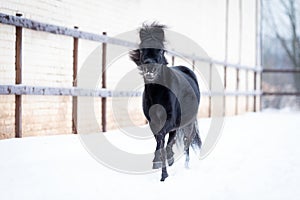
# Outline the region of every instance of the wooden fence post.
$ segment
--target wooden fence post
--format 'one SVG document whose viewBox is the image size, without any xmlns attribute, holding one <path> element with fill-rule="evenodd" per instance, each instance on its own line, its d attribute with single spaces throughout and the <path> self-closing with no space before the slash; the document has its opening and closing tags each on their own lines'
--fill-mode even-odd
<svg viewBox="0 0 300 200">
<path fill-rule="evenodd" d="M 259 74 L 259 91 L 262 92 L 263 88 L 262 87 L 263 73 L 263 71 L 260 71 Z M 258 110 L 261 111 L 262 109 L 262 100 L 263 96 L 261 92 L 259 102 L 259 106 Z"/>
<path fill-rule="evenodd" d="M 226 93 L 227 83 L 227 67 L 228 66 L 224 65 L 224 89 L 223 104 L 223 116 L 226 116 L 226 95 L 225 91 Z"/>
<path fill-rule="evenodd" d="M 103 89 L 107 87 L 106 84 L 106 61 L 107 49 L 107 45 L 106 43 L 102 43 L 102 87 Z M 102 97 L 101 99 L 102 107 L 102 131 L 105 132 L 107 131 L 107 127 L 106 112 L 106 97 Z M 105 36 L 108 34 L 105 32 L 103 32 L 103 35 Z"/>
<path fill-rule="evenodd" d="M 210 91 L 209 100 L 208 111 L 208 115 L 209 119 L 211 117 L 212 103 L 211 104 L 212 98 L 212 76 L 213 78 L 212 73 L 212 63 L 210 63 L 209 68 L 209 93 Z"/>
<path fill-rule="evenodd" d="M 15 51 L 15 81 L 16 85 L 21 84 L 22 84 L 22 27 L 20 27 L 16 26 L 16 32 Z M 15 137 L 17 138 L 21 138 L 22 136 L 22 96 L 20 95 L 16 95 L 15 98 Z M 15 15 L 18 17 L 22 17 L 22 14 L 19 13 Z"/>
<path fill-rule="evenodd" d="M 78 38 L 74 37 L 73 40 L 73 81 L 72 85 L 73 87 L 77 87 L 77 80 L 78 62 Z M 77 126 L 78 112 L 77 108 L 78 104 L 78 100 L 77 96 L 73 96 L 72 99 L 72 132 L 73 134 L 77 134 Z M 75 26 L 74 29 L 78 29 L 79 28 Z"/>
<path fill-rule="evenodd" d="M 236 91 L 239 91 L 240 79 L 240 72 L 238 68 L 236 71 Z M 239 105 L 239 100 L 238 102 L 239 98 L 239 97 L 237 94 L 235 97 L 235 115 L 238 115 Z"/>
<path fill-rule="evenodd" d="M 254 91 L 257 91 L 257 73 L 255 70 L 254 75 Z M 257 96 L 255 93 L 254 98 L 253 107 L 253 111 L 256 112 L 257 110 L 256 105 L 257 107 Z"/>
<path fill-rule="evenodd" d="M 192 60 L 192 68 L 194 72 L 195 69 L 195 60 Z"/>
<path fill-rule="evenodd" d="M 249 88 L 248 90 L 249 86 L 248 87 L 249 78 L 249 74 L 248 70 L 246 70 L 245 75 L 246 78 L 244 79 L 246 80 L 245 85 L 245 89 L 248 93 Z M 245 102 L 246 106 L 245 104 L 246 109 L 246 113 L 249 109 L 249 97 L 247 94 L 246 99 L 246 104 Z"/>
<path fill-rule="evenodd" d="M 171 65 L 174 66 L 175 64 L 175 57 L 173 55 L 171 58 Z"/>
</svg>

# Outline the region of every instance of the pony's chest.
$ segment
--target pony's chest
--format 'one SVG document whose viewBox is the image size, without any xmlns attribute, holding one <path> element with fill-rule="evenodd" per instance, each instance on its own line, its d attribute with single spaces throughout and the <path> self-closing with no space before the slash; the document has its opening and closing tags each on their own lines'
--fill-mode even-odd
<svg viewBox="0 0 300 200">
<path fill-rule="evenodd" d="M 148 104 L 148 106 L 154 105 L 155 104 L 159 104 L 165 107 L 169 107 L 174 104 L 177 100 L 177 99 L 174 93 L 172 93 L 170 89 L 167 88 L 160 85 L 151 85 L 153 86 L 149 86 L 144 92 L 144 96 L 143 99 L 144 103 Z"/>
</svg>

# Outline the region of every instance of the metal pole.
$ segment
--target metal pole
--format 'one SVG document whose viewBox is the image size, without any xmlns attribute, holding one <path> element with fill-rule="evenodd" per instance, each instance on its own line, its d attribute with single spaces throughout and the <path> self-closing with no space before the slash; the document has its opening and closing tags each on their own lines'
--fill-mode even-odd
<svg viewBox="0 0 300 200">
<path fill-rule="evenodd" d="M 239 45 L 238 49 L 239 47 L 238 56 L 238 62 L 239 66 L 241 64 L 242 52 L 242 46 L 243 36 L 242 38 L 243 34 L 242 35 L 243 31 L 243 14 L 242 9 L 243 7 L 242 0 L 239 0 Z"/>
<path fill-rule="evenodd" d="M 228 54 L 228 33 L 229 25 L 228 27 L 229 21 L 229 0 L 226 0 L 225 22 L 225 57 L 224 74 L 224 91 L 226 91 L 227 83 L 227 70 Z M 226 114 L 226 97 L 224 93 L 223 100 L 223 116 L 227 115 Z"/>
<path fill-rule="evenodd" d="M 225 64 L 224 69 L 224 91 L 225 93 L 226 92 L 227 84 L 227 67 Z M 226 94 L 224 93 L 223 100 L 223 116 L 226 116 Z"/>
<path fill-rule="evenodd" d="M 257 73 L 255 70 L 254 75 L 254 91 L 258 90 L 257 89 Z M 254 95 L 253 110 L 255 113 L 257 110 L 256 108 L 257 104 L 257 95 Z"/>
<path fill-rule="evenodd" d="M 259 32 L 258 30 L 259 38 L 259 46 L 258 44 L 259 52 L 259 64 L 262 65 L 263 65 L 263 63 L 262 58 L 263 60 L 262 51 L 263 53 L 262 48 L 263 48 L 262 41 L 262 32 L 263 28 L 262 23 L 263 17 L 262 19 L 263 15 L 262 12 L 263 4 L 262 0 L 260 0 L 258 7 L 259 5 L 258 15 L 259 13 Z M 260 71 L 260 87 L 260 91 L 262 91 L 262 85 L 263 75 L 263 71 Z M 260 96 L 259 111 L 261 111 L 262 107 L 262 100 L 263 96 L 261 94 Z"/>
<path fill-rule="evenodd" d="M 172 66 L 176 65 L 175 64 L 175 57 L 173 55 L 171 59 L 172 60 L 171 63 Z"/>
<path fill-rule="evenodd" d="M 255 60 L 256 66 L 262 65 L 261 64 L 261 0 L 256 0 L 255 2 L 256 6 L 255 11 L 255 26 L 256 46 L 256 62 Z M 261 91 L 262 77 L 262 72 L 259 72 L 260 82 L 259 90 L 260 89 Z M 260 111 L 261 105 L 261 94 L 259 100 L 260 101 L 258 110 L 259 109 Z M 257 72 L 254 73 L 255 79 L 253 80 L 257 81 Z M 255 105 L 256 106 L 257 96 L 254 96 L 254 99 Z M 257 89 L 256 84 L 257 84 L 255 81 L 255 90 Z M 254 110 L 256 113 L 257 109 L 257 108 L 255 107 Z"/>
<path fill-rule="evenodd" d="M 237 69 L 236 72 L 236 90 L 238 93 L 239 89 L 240 78 L 239 75 L 239 69 Z M 238 109 L 239 111 L 238 107 L 239 106 L 238 102 L 239 104 L 238 99 L 239 98 L 237 94 L 235 97 L 235 103 L 236 101 L 235 108 L 235 115 L 238 115 Z"/>
<path fill-rule="evenodd" d="M 246 83 L 245 84 L 246 93 L 247 92 L 249 87 L 248 84 L 249 78 L 249 74 L 248 70 L 246 70 L 245 79 Z M 246 113 L 248 111 L 249 107 L 249 97 L 247 94 L 246 99 L 246 103 L 245 108 L 246 106 Z"/>
<path fill-rule="evenodd" d="M 106 88 L 106 63 L 107 49 L 107 45 L 106 43 L 102 43 L 102 88 Z M 102 106 L 102 131 L 105 132 L 107 131 L 107 126 L 106 111 L 106 107 L 107 99 L 104 97 L 101 98 Z M 105 36 L 108 34 L 105 32 L 103 32 L 103 35 Z"/>
<path fill-rule="evenodd" d="M 243 18 L 242 11 L 242 0 L 239 0 L 239 45 L 238 58 L 238 62 L 239 66 L 241 64 L 242 50 L 242 28 L 243 23 L 242 23 Z M 240 81 L 240 71 L 238 68 L 236 71 L 236 91 L 239 91 Z M 239 98 L 237 95 L 235 98 L 236 105 L 235 106 L 235 114 L 238 115 L 239 105 Z M 245 97 L 248 98 L 248 96 Z"/>
<path fill-rule="evenodd" d="M 78 38 L 74 37 L 73 40 L 73 87 L 77 87 L 77 80 L 78 62 Z M 72 99 L 72 133 L 77 134 L 77 123 L 78 111 L 77 109 L 78 105 L 78 101 L 77 96 L 73 96 Z M 78 29 L 79 28 L 75 26 L 74 29 Z"/>
<path fill-rule="evenodd" d="M 192 68 L 194 72 L 195 69 L 195 60 L 192 60 Z"/>
<path fill-rule="evenodd" d="M 15 51 L 15 81 L 16 85 L 21 84 L 22 84 L 22 27 L 16 27 L 16 32 Z M 21 138 L 22 136 L 22 95 L 16 95 L 15 98 L 15 137 L 17 138 Z M 20 13 L 16 14 L 17 17 L 22 17 L 22 14 L 18 14 Z"/>
<path fill-rule="evenodd" d="M 212 63 L 210 63 L 209 68 L 209 91 L 212 93 L 212 76 L 213 78 L 212 73 Z M 211 93 L 209 96 L 208 114 L 208 117 L 211 117 L 212 103 L 211 104 L 212 99 L 212 95 Z"/>
</svg>

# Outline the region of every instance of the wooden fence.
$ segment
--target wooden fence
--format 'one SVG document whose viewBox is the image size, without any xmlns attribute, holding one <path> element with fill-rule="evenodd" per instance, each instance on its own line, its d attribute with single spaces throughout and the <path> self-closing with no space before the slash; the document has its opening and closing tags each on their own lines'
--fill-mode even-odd
<svg viewBox="0 0 300 200">
<path fill-rule="evenodd" d="M 284 69 L 263 69 L 262 74 L 271 74 L 269 73 L 278 74 L 292 74 L 299 73 L 300 75 L 300 69 L 293 69 L 295 68 L 288 69 L 282 68 Z M 281 91 L 273 92 L 267 91 L 263 91 L 262 94 L 262 96 L 300 96 L 300 91 L 291 92 Z M 262 77 L 263 79 L 263 76 Z"/>
<path fill-rule="evenodd" d="M 42 23 L 22 17 L 21 13 L 14 16 L 0 13 L 0 23 L 10 25 L 16 27 L 15 58 L 15 75 L 16 79 L 14 85 L 0 85 L 0 95 L 15 95 L 15 137 L 22 137 L 22 95 L 47 95 L 72 96 L 73 100 L 72 101 L 73 106 L 72 113 L 72 123 L 73 133 L 77 133 L 76 127 L 77 121 L 77 96 L 90 96 L 102 98 L 102 131 L 106 131 L 106 98 L 111 97 L 123 97 L 140 96 L 141 92 L 125 91 L 114 91 L 106 89 L 106 79 L 107 79 L 105 71 L 107 63 L 106 62 L 106 52 L 107 44 L 119 45 L 133 49 L 138 47 L 137 44 L 107 36 L 106 33 L 100 34 L 96 34 L 85 32 L 78 30 L 79 27 L 69 28 Z M 38 86 L 22 85 L 22 30 L 23 28 L 55 34 L 73 37 L 73 87 L 67 88 L 45 87 Z M 237 64 L 233 64 L 226 61 L 220 61 L 212 59 L 207 59 L 193 55 L 187 55 L 181 52 L 169 52 L 172 56 L 172 62 L 174 63 L 175 57 L 179 55 L 191 61 L 191 63 L 200 62 L 204 62 L 209 63 L 209 90 L 201 94 L 209 97 L 208 116 L 211 116 L 211 100 L 212 96 L 223 96 L 224 100 L 223 108 L 225 116 L 226 101 L 225 103 L 226 96 L 234 96 L 238 99 L 238 96 L 245 96 L 247 100 L 250 95 L 254 97 L 253 106 L 254 112 L 259 108 L 257 100 L 262 94 L 271 95 L 266 93 L 262 93 L 258 84 L 258 83 L 261 78 L 262 68 L 259 66 L 249 66 Z M 102 43 L 102 89 L 97 90 L 77 88 L 78 51 L 78 39 L 82 39 L 94 41 Z M 213 65 L 218 65 L 224 67 L 224 92 L 218 92 L 212 91 L 212 69 Z M 239 86 L 241 84 L 239 75 L 243 69 L 246 73 L 246 87 L 249 81 L 248 72 L 254 72 L 253 80 L 254 90 L 248 90 L 247 86 L 245 91 L 240 91 Z M 227 91 L 227 70 L 228 68 L 236 69 L 236 91 Z M 228 20 L 227 18 L 226 28 L 227 26 L 226 34 L 228 34 Z M 236 100 L 235 113 L 237 113 L 237 106 L 238 100 Z M 248 99 L 246 102 L 246 111 L 248 107 Z"/>
</svg>

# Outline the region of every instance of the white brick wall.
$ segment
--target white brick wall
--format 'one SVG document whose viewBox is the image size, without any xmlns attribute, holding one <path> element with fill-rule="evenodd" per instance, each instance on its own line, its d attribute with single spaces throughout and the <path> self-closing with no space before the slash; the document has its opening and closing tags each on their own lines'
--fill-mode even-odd
<svg viewBox="0 0 300 200">
<path fill-rule="evenodd" d="M 14 38 L 15 32 L 15 28 L 10 26 L 0 24 L 0 84 L 15 84 L 15 68 L 14 59 L 15 53 L 14 46 L 15 36 Z M 0 138 L 9 138 L 14 136 L 15 126 L 14 127 L 15 101 L 15 96 L 0 96 Z"/>
<path fill-rule="evenodd" d="M 107 0 L 28 0 L 24 1 L 10 0 L 0 0 L 0 12 L 13 15 L 17 13 L 22 13 L 23 17 L 46 23 L 70 27 L 78 26 L 80 30 L 101 34 L 104 30 L 110 36 L 136 29 L 143 22 L 149 20 L 156 20 L 166 24 L 173 30 L 181 33 L 192 39 L 205 49 L 210 56 L 220 60 L 224 60 L 225 34 L 225 0 L 192 0 L 188 2 L 179 0 L 170 1 L 166 0 L 153 1 L 131 0 L 117 0 L 113 1 Z M 72 85 L 72 52 L 73 38 L 33 31 L 24 29 L 23 34 L 23 83 L 28 85 L 62 87 L 68 87 Z M 72 125 L 71 111 L 72 113 L 72 97 L 24 96 L 23 101 L 23 131 L 25 136 L 37 135 L 71 133 Z M 15 27 L 0 24 L 0 84 L 15 84 Z M 255 1 L 245 0 L 243 4 L 242 64 L 250 65 L 255 63 Z M 14 137 L 14 120 L 15 96 L 0 96 L 0 138 Z M 238 55 L 236 39 L 238 30 L 238 0 L 230 0 L 230 9 L 229 62 L 237 62 Z M 95 42 L 79 40 L 79 70 L 89 54 L 100 44 Z M 141 112 L 140 104 L 135 109 L 130 107 L 132 114 L 131 119 L 138 124 L 144 124 L 144 118 Z M 81 115 L 81 124 L 88 132 L 99 131 L 99 127 L 89 124 L 89 119 Z M 109 98 L 108 103 L 108 129 L 117 127 L 114 122 Z M 101 109 L 100 98 L 95 101 L 96 119 L 101 125 Z M 200 114 L 203 116 L 207 115 L 207 99 L 202 98 Z M 112 74 L 108 77 L 109 89 L 118 81 L 118 77 Z M 231 71 L 228 80 L 229 89 L 234 89 L 234 71 Z M 228 101 L 228 113 L 232 112 L 233 103 Z M 121 124 L 125 126 L 129 124 L 125 117 Z M 122 69 L 125 73 L 128 65 L 122 65 Z M 245 101 L 241 100 L 242 108 Z M 254 85 L 249 85 L 250 90 Z M 129 65 L 128 70 L 133 68 Z"/>
</svg>

